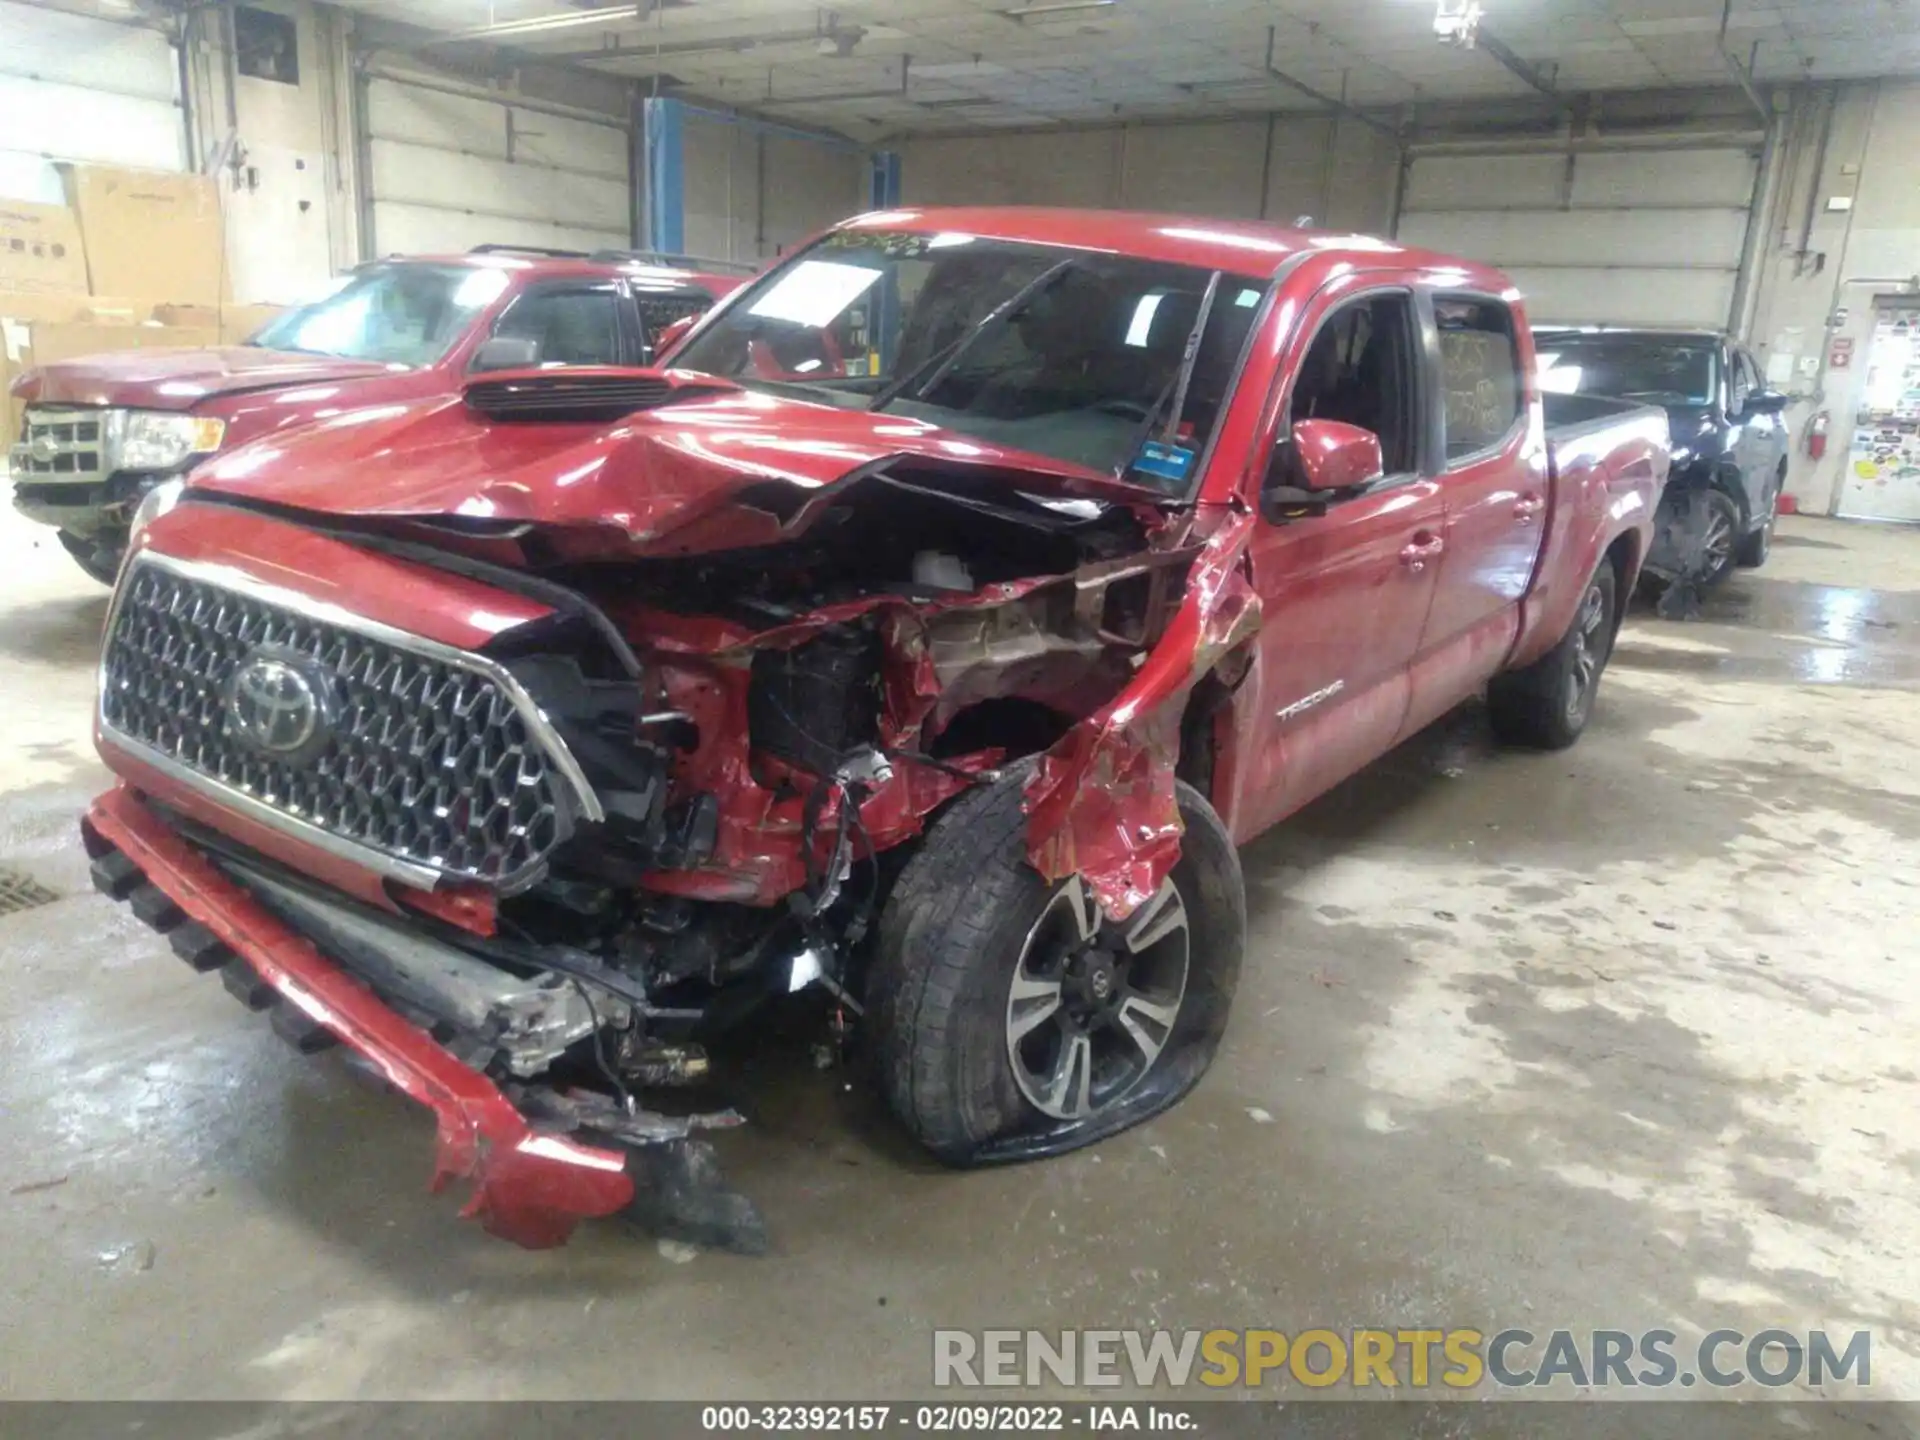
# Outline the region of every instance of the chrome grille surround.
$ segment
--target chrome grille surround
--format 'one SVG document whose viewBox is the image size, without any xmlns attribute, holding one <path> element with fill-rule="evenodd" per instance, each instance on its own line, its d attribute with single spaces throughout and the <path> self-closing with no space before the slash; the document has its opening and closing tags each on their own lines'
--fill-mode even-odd
<svg viewBox="0 0 1920 1440">
<path fill-rule="evenodd" d="M 235 812 L 408 885 L 429 890 L 442 881 L 477 882 L 507 892 L 538 881 L 551 851 L 569 836 L 577 820 L 603 820 L 601 806 L 565 743 L 514 675 L 489 659 L 354 615 L 337 606 L 262 582 L 230 566 L 183 561 L 146 550 L 131 560 L 114 595 L 101 660 L 98 717 L 103 740 Z M 261 645 L 303 654 L 333 679 L 340 699 L 331 742 L 311 761 L 292 763 L 261 755 L 239 743 L 227 711 L 228 682 L 243 660 Z"/>
<path fill-rule="evenodd" d="M 96 483 L 105 479 L 105 443 L 109 412 L 103 409 L 31 406 L 24 413 L 21 432 L 9 453 L 10 476 L 15 482 L 58 483 Z"/>
</svg>

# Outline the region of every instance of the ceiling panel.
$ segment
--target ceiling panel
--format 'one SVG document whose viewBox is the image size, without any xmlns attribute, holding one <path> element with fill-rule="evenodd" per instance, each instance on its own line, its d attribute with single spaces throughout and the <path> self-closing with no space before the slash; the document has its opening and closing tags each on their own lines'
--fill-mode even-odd
<svg viewBox="0 0 1920 1440">
<path fill-rule="evenodd" d="M 1519 97 L 1533 92 L 1484 48 L 1456 49 L 1434 39 L 1434 0 L 1121 0 L 1046 11 L 1064 0 L 834 0 L 829 8 L 802 0 L 673 0 L 624 8 L 598 0 L 344 0 L 349 8 L 449 35 L 492 23 L 608 12 L 586 22 L 513 34 L 513 49 L 618 75 L 672 74 L 687 95 L 746 105 L 773 98 L 785 118 L 918 131 L 1063 119 L 1215 114 L 1312 106 L 1266 71 L 1270 47 L 1275 69 L 1356 105 L 1386 109 L 1424 102 Z M 1575 0 L 1573 0 L 1484 0 L 1485 29 L 1564 90 L 1728 83 L 1720 39 L 1764 78 L 1833 78 L 1920 72 L 1920 29 L 1906 0 Z M 898 86 L 905 66 L 904 94 L 867 94 Z"/>
</svg>

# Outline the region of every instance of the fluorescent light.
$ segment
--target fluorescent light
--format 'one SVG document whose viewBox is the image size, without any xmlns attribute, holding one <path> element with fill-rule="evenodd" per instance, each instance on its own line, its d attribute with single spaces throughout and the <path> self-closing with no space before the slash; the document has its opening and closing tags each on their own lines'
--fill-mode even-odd
<svg viewBox="0 0 1920 1440">
<path fill-rule="evenodd" d="M 1111 8 L 1118 0 L 1047 0 L 1047 3 L 1032 4 L 1001 10 L 1001 15 L 1020 20 L 1048 15 Z"/>
<path fill-rule="evenodd" d="M 469 40 L 495 38 L 575 28 L 583 26 L 616 24 L 637 22 L 641 17 L 642 6 L 635 3 L 569 13 L 563 13 L 506 21 L 453 34 L 447 38 L 455 40 Z"/>
</svg>

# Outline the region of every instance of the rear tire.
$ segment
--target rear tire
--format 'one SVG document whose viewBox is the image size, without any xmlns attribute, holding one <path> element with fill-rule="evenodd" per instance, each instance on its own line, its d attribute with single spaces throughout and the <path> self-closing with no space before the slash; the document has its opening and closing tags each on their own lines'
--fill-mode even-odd
<svg viewBox="0 0 1920 1440">
<path fill-rule="evenodd" d="M 61 545 L 88 576 L 99 583 L 111 587 L 117 582 L 119 567 L 124 555 L 124 546 L 102 545 L 90 538 L 61 530 L 56 532 Z"/>
<path fill-rule="evenodd" d="M 1237 853 L 1212 807 L 1184 782 L 1176 787 L 1184 831 L 1181 856 L 1159 893 L 1118 926 L 1105 920 L 1078 878 L 1049 884 L 1027 862 L 1022 792 L 1030 770 L 1025 767 L 963 797 L 934 823 L 893 889 L 881 920 L 867 994 L 878 1083 L 895 1115 L 921 1144 L 946 1163 L 962 1166 L 1055 1153 L 1097 1140 L 1158 1113 L 1184 1096 L 1212 1061 L 1237 980 L 1245 927 L 1245 900 Z"/>
<path fill-rule="evenodd" d="M 1611 563 L 1603 560 L 1583 591 L 1571 625 L 1556 646 L 1532 666 L 1496 677 L 1490 686 L 1488 700 L 1492 730 L 1503 743 L 1535 749 L 1556 750 L 1568 748 L 1580 737 L 1590 720 L 1601 676 L 1612 651 L 1618 615 L 1616 602 L 1617 580 Z"/>
</svg>

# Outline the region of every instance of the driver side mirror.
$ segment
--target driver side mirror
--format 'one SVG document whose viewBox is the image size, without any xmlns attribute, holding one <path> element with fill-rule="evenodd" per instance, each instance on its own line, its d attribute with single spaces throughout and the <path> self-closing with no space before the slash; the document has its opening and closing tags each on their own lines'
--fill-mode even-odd
<svg viewBox="0 0 1920 1440">
<path fill-rule="evenodd" d="M 485 341 L 477 350 L 469 367 L 472 372 L 494 371 L 533 368 L 538 365 L 540 358 L 540 343 L 532 338 L 495 336 Z"/>
<path fill-rule="evenodd" d="M 1756 414 L 1779 415 L 1790 405 L 1790 397 L 1783 393 L 1771 390 L 1761 390 L 1752 393 L 1748 399 L 1745 413 Z"/>
<path fill-rule="evenodd" d="M 1384 458 L 1380 439 L 1375 433 L 1341 421 L 1310 418 L 1294 423 L 1288 442 L 1277 447 L 1261 495 L 1261 514 L 1273 524 L 1306 512 L 1323 512 L 1327 501 L 1341 493 L 1361 489 L 1384 477 Z"/>
</svg>

